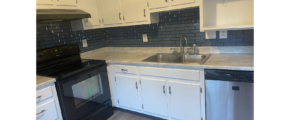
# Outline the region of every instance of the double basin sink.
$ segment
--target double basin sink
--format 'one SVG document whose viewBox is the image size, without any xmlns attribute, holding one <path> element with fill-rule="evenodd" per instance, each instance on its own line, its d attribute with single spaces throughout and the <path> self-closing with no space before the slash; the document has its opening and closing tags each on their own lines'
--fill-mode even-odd
<svg viewBox="0 0 290 120">
<path fill-rule="evenodd" d="M 199 54 L 195 55 L 191 54 L 181 54 L 165 53 L 160 53 L 156 54 L 150 57 L 143 60 L 145 62 L 153 62 L 170 63 L 187 63 L 200 64 L 204 64 L 206 61 L 211 55 L 212 54 Z"/>
</svg>

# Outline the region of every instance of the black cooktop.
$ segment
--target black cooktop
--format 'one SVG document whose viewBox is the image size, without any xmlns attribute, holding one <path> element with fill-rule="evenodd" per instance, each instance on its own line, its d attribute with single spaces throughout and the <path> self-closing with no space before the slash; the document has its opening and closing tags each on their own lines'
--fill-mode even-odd
<svg viewBox="0 0 290 120">
<path fill-rule="evenodd" d="M 65 77 L 69 75 L 75 74 L 86 70 L 95 67 L 105 66 L 106 64 L 105 60 L 99 60 L 81 59 L 80 55 L 80 51 L 78 47 L 78 44 L 68 44 L 70 45 L 56 46 L 58 47 L 47 48 L 42 50 L 38 50 L 37 53 L 37 75 L 39 75 L 57 78 L 56 81 L 59 78 Z"/>
</svg>

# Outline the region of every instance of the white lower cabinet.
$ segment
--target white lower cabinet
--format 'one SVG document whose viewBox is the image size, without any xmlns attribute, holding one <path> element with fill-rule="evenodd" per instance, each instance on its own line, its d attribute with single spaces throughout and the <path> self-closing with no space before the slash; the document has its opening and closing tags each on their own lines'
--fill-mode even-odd
<svg viewBox="0 0 290 120">
<path fill-rule="evenodd" d="M 144 106 L 143 108 L 144 112 L 151 113 L 149 114 L 154 114 L 166 117 L 168 117 L 167 107 L 167 103 L 166 84 L 166 80 L 159 79 L 141 78 L 142 84 L 141 82 L 142 92 L 142 101 Z"/>
<path fill-rule="evenodd" d="M 59 118 L 57 114 L 56 105 L 54 100 L 52 100 L 48 102 L 43 104 L 44 105 L 41 105 L 37 106 L 36 111 L 36 119 L 39 120 L 55 120 Z"/>
<path fill-rule="evenodd" d="M 204 87 L 204 75 L 203 69 L 190 69 L 172 68 L 150 67 L 154 74 L 148 73 L 149 67 L 145 67 L 120 65 L 110 67 L 112 71 L 108 72 L 111 77 L 115 77 L 116 80 L 110 80 L 115 85 L 111 85 L 113 93 L 112 94 L 113 99 L 117 99 L 119 100 L 114 102 L 115 106 L 126 109 L 170 120 L 198 120 L 205 119 L 205 96 L 202 90 Z M 120 73 L 119 69 L 133 68 L 134 67 L 136 72 L 126 73 Z M 185 74 L 190 74 L 191 77 L 181 77 Z"/>
<path fill-rule="evenodd" d="M 141 111 L 142 107 L 140 100 L 139 94 L 138 77 L 128 76 L 116 76 L 117 89 L 118 93 L 118 99 L 119 105 L 127 108 L 132 109 L 139 111 Z"/>
<path fill-rule="evenodd" d="M 169 80 L 168 82 L 169 96 L 169 102 L 171 118 L 173 119 L 182 120 L 199 120 L 201 119 L 200 90 L 200 85 L 195 83 L 182 82 L 178 81 L 173 81 Z"/>
</svg>

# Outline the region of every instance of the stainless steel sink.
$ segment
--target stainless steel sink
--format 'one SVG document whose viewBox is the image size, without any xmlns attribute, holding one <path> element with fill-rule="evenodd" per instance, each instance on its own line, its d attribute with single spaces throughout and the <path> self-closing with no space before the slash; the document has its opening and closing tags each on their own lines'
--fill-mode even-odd
<svg viewBox="0 0 290 120">
<path fill-rule="evenodd" d="M 204 64 L 205 61 L 209 58 L 211 54 L 200 54 L 196 55 L 183 55 L 173 60 L 172 62 L 177 63 L 193 63 Z"/>
<path fill-rule="evenodd" d="M 143 60 L 145 62 L 155 62 L 172 63 L 189 63 L 200 64 L 204 64 L 208 58 L 209 58 L 211 54 L 202 54 L 194 55 L 180 54 L 164 53 L 159 53 L 157 54 L 156 54 L 148 58 Z"/>
<path fill-rule="evenodd" d="M 180 56 L 181 55 L 178 55 L 170 53 L 160 53 L 156 54 L 148 58 L 143 60 L 143 61 L 150 62 L 169 62 L 176 58 Z"/>
</svg>

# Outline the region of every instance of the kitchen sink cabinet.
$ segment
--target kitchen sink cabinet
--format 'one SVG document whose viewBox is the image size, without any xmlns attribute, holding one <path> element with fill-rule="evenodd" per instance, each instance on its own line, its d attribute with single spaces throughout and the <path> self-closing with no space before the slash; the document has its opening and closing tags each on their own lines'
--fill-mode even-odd
<svg viewBox="0 0 290 120">
<path fill-rule="evenodd" d="M 166 119 L 173 120 L 196 120 L 205 119 L 205 96 L 203 91 L 204 87 L 204 69 L 175 68 L 144 66 L 122 65 L 116 65 L 112 64 L 114 65 L 109 65 L 108 70 L 109 75 L 111 83 L 112 94 L 112 98 L 114 102 L 114 106 L 150 115 Z"/>
<path fill-rule="evenodd" d="M 118 95 L 118 102 L 120 106 L 131 109 L 137 111 L 141 111 L 142 107 L 140 100 L 139 92 L 140 90 L 138 83 L 138 77 L 134 76 L 122 75 L 116 75 L 116 80 Z"/>
</svg>

